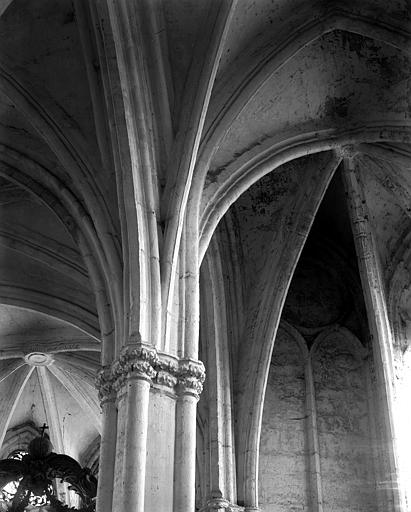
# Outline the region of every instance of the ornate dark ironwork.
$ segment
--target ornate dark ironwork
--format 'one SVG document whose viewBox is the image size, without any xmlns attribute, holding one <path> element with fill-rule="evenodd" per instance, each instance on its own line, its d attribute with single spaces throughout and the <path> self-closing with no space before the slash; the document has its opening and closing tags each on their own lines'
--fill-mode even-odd
<svg viewBox="0 0 411 512">
<path fill-rule="evenodd" d="M 46 425 L 43 425 L 41 436 L 32 440 L 28 447 L 28 453 L 22 456 L 20 460 L 12 458 L 0 460 L 0 489 L 4 488 L 8 483 L 19 481 L 15 492 L 8 510 L 12 512 L 22 512 L 30 503 L 39 506 L 47 504 L 47 509 L 62 512 L 72 511 L 91 512 L 95 511 L 95 500 L 97 489 L 97 480 L 88 468 L 82 468 L 76 460 L 66 455 L 52 452 L 52 445 L 48 437 L 45 433 Z M 70 507 L 59 500 L 54 494 L 53 483 L 54 478 L 69 484 L 68 488 L 76 493 L 82 500 L 81 508 Z"/>
</svg>

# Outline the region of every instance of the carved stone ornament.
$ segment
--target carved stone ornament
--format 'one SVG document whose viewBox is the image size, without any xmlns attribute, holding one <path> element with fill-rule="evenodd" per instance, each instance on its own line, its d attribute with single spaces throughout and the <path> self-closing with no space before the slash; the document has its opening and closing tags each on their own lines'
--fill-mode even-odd
<svg viewBox="0 0 411 512">
<path fill-rule="evenodd" d="M 351 144 L 347 144 L 338 148 L 338 151 L 341 157 L 342 158 L 351 159 L 355 157 L 358 153 L 358 149 L 353 145 Z"/>
<path fill-rule="evenodd" d="M 116 391 L 119 391 L 129 379 L 136 378 L 150 381 L 155 377 L 156 373 L 153 367 L 157 364 L 158 359 L 156 350 L 152 347 L 144 344 L 131 344 L 124 346 L 118 359 L 112 365 L 113 386 Z"/>
<path fill-rule="evenodd" d="M 245 508 L 231 503 L 223 497 L 215 497 L 208 500 L 205 506 L 200 509 L 200 512 L 209 512 L 213 511 L 215 512 L 219 510 L 224 510 L 224 512 L 243 512 Z"/>
<path fill-rule="evenodd" d="M 160 370 L 157 372 L 156 379 L 156 383 L 173 389 L 176 386 L 177 382 L 177 377 L 168 371 Z"/>
<path fill-rule="evenodd" d="M 158 354 L 155 348 L 142 343 L 126 345 L 122 350 L 118 359 L 110 366 L 103 367 L 99 372 L 96 379 L 96 384 L 101 402 L 113 400 L 129 379 L 143 379 L 160 386 L 164 386 L 174 393 L 183 394 L 190 394 L 198 398 L 202 391 L 205 378 L 205 368 L 201 361 L 186 359 L 179 360 L 175 357 L 168 354 Z"/>
<path fill-rule="evenodd" d="M 114 395 L 114 390 L 113 385 L 114 381 L 113 378 L 111 365 L 107 365 L 102 368 L 98 373 L 96 378 L 95 383 L 97 389 L 100 402 L 103 403 L 108 400 L 113 399 Z"/>
<path fill-rule="evenodd" d="M 229 501 L 224 498 L 220 497 L 216 497 L 209 500 L 207 502 L 205 506 L 201 508 L 200 512 L 212 511 L 221 510 L 227 510 L 230 504 Z"/>
<path fill-rule="evenodd" d="M 190 359 L 184 359 L 180 361 L 178 376 L 178 390 L 180 394 L 190 394 L 198 398 L 202 391 L 205 378 L 205 369 L 202 362 Z"/>
<path fill-rule="evenodd" d="M 178 382 L 178 361 L 177 359 L 164 354 L 159 354 L 158 364 L 156 366 L 157 374 L 155 380 L 156 383 L 160 385 L 165 386 L 169 388 L 174 389 Z"/>
</svg>

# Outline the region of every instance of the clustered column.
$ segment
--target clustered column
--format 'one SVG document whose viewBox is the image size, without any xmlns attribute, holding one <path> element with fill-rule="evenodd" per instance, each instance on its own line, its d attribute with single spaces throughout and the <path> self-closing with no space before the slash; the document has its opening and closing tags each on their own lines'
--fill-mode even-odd
<svg viewBox="0 0 411 512">
<path fill-rule="evenodd" d="M 98 512 L 108 512 L 114 510 L 121 512 L 145 512 L 145 499 L 151 507 L 161 495 L 170 495 L 170 482 L 173 489 L 169 502 L 164 504 L 170 511 L 193 512 L 195 503 L 196 406 L 203 387 L 205 372 L 202 362 L 190 359 L 181 359 L 165 354 L 158 353 L 152 346 L 142 343 L 134 343 L 125 346 L 117 359 L 112 365 L 101 370 L 97 381 L 104 418 L 100 460 L 99 494 L 97 506 Z M 170 457 L 170 434 L 175 432 L 174 449 L 171 456 L 175 464 L 164 464 Z M 164 421 L 173 421 L 174 425 L 164 425 Z M 149 478 L 146 482 L 147 467 Z M 154 487 L 151 481 L 157 482 Z"/>
</svg>

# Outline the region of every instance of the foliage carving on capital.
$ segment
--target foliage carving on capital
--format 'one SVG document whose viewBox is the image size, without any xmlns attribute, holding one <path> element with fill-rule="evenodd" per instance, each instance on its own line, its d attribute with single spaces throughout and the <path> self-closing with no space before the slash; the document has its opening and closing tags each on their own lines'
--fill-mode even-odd
<svg viewBox="0 0 411 512">
<path fill-rule="evenodd" d="M 156 368 L 157 372 L 156 378 L 155 380 L 157 384 L 168 387 L 169 388 L 174 389 L 178 382 L 178 361 L 173 358 L 167 357 L 164 355 L 160 355 L 158 363 Z"/>
<path fill-rule="evenodd" d="M 245 508 L 231 503 L 226 499 L 222 497 L 215 497 L 208 500 L 205 506 L 200 509 L 200 512 L 208 512 L 222 510 L 226 512 L 243 512 Z"/>
<path fill-rule="evenodd" d="M 218 498 L 213 498 L 207 501 L 206 505 L 202 508 L 200 512 L 214 511 L 221 510 L 227 510 L 230 504 L 229 501 L 224 498 L 220 497 L 216 497 Z"/>
<path fill-rule="evenodd" d="M 198 399 L 203 389 L 203 385 L 205 378 L 205 370 L 203 362 L 191 359 L 182 359 L 179 364 L 178 379 L 178 389 L 180 394 L 191 394 Z"/>
<path fill-rule="evenodd" d="M 136 344 L 129 344 L 124 347 L 123 348 L 118 359 L 113 363 L 112 372 L 114 380 L 114 387 L 116 391 L 119 391 L 127 381 L 128 379 L 135 378 L 151 381 L 156 374 L 156 372 L 153 367 L 157 365 L 158 359 L 157 353 L 154 347 L 141 343 Z"/>
<path fill-rule="evenodd" d="M 177 382 L 177 377 L 171 373 L 167 371 L 162 370 L 158 370 L 156 377 L 156 383 L 170 388 L 174 388 L 176 386 Z"/>
<path fill-rule="evenodd" d="M 95 385 L 97 389 L 100 402 L 103 403 L 110 400 L 114 398 L 114 390 L 113 386 L 114 380 L 113 378 L 111 365 L 106 365 L 101 368 L 98 373 L 95 381 Z"/>
</svg>

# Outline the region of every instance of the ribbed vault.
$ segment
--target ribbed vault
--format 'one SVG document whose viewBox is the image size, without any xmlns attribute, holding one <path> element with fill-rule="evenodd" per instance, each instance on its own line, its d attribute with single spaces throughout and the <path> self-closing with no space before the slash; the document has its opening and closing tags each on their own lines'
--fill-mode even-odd
<svg viewBox="0 0 411 512">
<path fill-rule="evenodd" d="M 277 382 L 271 368 L 276 354 L 294 366 L 294 376 L 304 367 L 309 416 L 314 408 L 315 392 L 327 380 L 320 363 L 317 377 L 308 366 L 313 344 L 318 343 L 320 361 L 332 360 L 333 335 L 354 354 L 362 343 L 377 370 L 375 389 L 389 405 L 394 380 L 390 357 L 391 344 L 401 362 L 410 337 L 411 193 L 410 5 L 408 0 L 257 0 L 60 1 L 0 0 L 0 442 L 19 425 L 48 422 L 54 448 L 97 463 L 97 435 L 103 433 L 99 512 L 143 509 L 159 503 L 165 511 L 190 512 L 194 509 L 195 393 L 183 393 L 189 375 L 202 388 L 202 357 L 209 375 L 198 414 L 198 507 L 244 507 L 251 512 L 259 507 L 259 449 L 267 382 Z M 144 348 L 144 364 L 121 370 L 131 345 Z M 381 502 L 385 512 L 399 512 L 398 495 L 386 486 Z M 378 477 L 396 474 L 395 461 L 389 452 Z M 318 490 L 310 497 L 321 511 L 317 461 L 313 456 L 313 480 Z M 391 410 L 387 404 L 384 420 L 372 435 L 391 432 Z M 143 365 L 148 372 L 122 392 L 124 382 Z M 304 354 L 299 359 L 288 353 L 287 338 Z M 100 384 L 103 414 L 93 381 L 101 367 Z M 168 433 L 160 424 L 162 416 L 173 426 Z M 326 418 L 327 399 L 318 407 Z M 281 346 L 275 347 L 279 321 Z M 379 353 L 382 338 L 390 346 Z M 366 383 L 360 371 L 355 382 Z"/>
<path fill-rule="evenodd" d="M 49 425 L 51 440 L 57 452 L 67 452 L 78 458 L 88 449 L 88 445 L 101 431 L 101 414 L 94 383 L 95 376 L 99 367 L 100 343 L 63 322 L 38 313 L 28 311 L 17 307 L 1 305 L 0 309 L 1 313 L 0 353 L 1 363 L 0 377 L 2 414 L 0 431 L 1 441 L 5 439 L 6 433 L 22 424 L 31 423 L 38 427 L 45 423 Z M 82 425 L 80 437 L 77 431 L 78 424 Z"/>
</svg>

